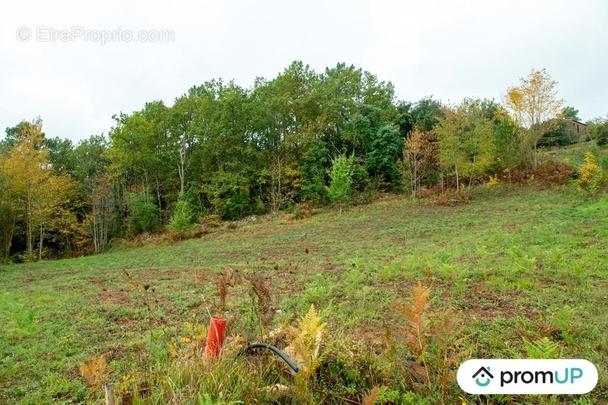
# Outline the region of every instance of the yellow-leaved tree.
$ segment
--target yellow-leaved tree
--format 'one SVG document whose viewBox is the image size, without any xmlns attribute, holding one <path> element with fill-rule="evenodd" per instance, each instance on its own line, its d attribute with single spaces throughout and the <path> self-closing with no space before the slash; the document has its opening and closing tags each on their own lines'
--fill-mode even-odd
<svg viewBox="0 0 608 405">
<path fill-rule="evenodd" d="M 545 69 L 539 70 L 532 69 L 531 73 L 525 78 L 520 78 L 520 85 L 515 87 L 508 88 L 507 93 L 504 98 L 504 104 L 518 124 L 524 127 L 528 130 L 528 142 L 533 151 L 533 167 L 536 168 L 537 162 L 537 149 L 539 140 L 557 123 L 554 119 L 560 116 L 563 110 L 564 100 L 559 98 L 558 99 L 556 87 L 558 82 L 552 79 Z"/>
<path fill-rule="evenodd" d="M 35 260 L 34 246 L 36 237 L 38 240 L 38 259 L 42 258 L 45 233 L 59 218 L 65 218 L 63 207 L 69 198 L 73 196 L 74 182 L 67 176 L 54 174 L 49 158 L 49 153 L 44 146 L 44 138 L 40 120 L 33 123 L 22 122 L 18 127 L 15 142 L 2 166 L 5 193 L 8 197 L 10 206 L 25 225 L 26 245 L 26 260 Z"/>
</svg>

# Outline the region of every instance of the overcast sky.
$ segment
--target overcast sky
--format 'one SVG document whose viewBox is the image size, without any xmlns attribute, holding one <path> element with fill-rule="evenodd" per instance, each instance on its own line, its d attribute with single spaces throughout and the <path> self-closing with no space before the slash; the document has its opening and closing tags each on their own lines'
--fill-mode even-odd
<svg viewBox="0 0 608 405">
<path fill-rule="evenodd" d="M 430 95 L 445 102 L 457 102 L 466 97 L 495 98 L 498 102 L 508 86 L 513 86 L 533 68 L 544 68 L 558 83 L 559 94 L 570 105 L 580 110 L 580 119 L 585 120 L 608 114 L 608 0 L 551 1 L 518 0 L 502 1 L 431 0 L 407 1 L 186 1 L 164 2 L 142 1 L 21 1 L 3 1 L 0 5 L 0 130 L 41 116 L 47 136 L 69 138 L 76 142 L 93 134 L 108 133 L 113 123 L 111 115 L 141 109 L 145 102 L 159 99 L 170 105 L 190 88 L 213 78 L 233 79 L 242 87 L 251 87 L 255 77 L 273 78 L 295 60 L 301 60 L 319 72 L 344 61 L 376 74 L 380 80 L 394 82 L 398 99 L 414 101 Z"/>
</svg>

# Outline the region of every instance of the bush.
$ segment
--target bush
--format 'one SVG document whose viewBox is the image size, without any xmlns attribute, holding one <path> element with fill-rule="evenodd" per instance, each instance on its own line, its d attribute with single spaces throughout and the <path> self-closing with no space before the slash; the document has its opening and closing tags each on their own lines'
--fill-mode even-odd
<svg viewBox="0 0 608 405">
<path fill-rule="evenodd" d="M 603 146 L 607 144 L 608 144 L 608 124 L 604 124 L 597 129 L 596 138 L 596 144 L 599 146 Z"/>
<path fill-rule="evenodd" d="M 193 211 L 188 201 L 180 197 L 175 204 L 173 215 L 168 226 L 170 230 L 177 232 L 186 232 L 191 229 L 192 225 Z"/>
<path fill-rule="evenodd" d="M 332 203 L 339 204 L 349 201 L 352 195 L 353 169 L 353 164 L 354 158 L 352 157 L 348 158 L 344 156 L 338 156 L 333 160 L 332 168 L 329 174 L 331 180 L 330 185 L 327 190 Z"/>
<path fill-rule="evenodd" d="M 300 167 L 302 182 L 299 192 L 301 201 L 311 201 L 317 204 L 326 204 L 328 199 L 326 187 L 325 188 L 327 173 L 327 169 L 329 165 L 329 152 L 326 147 L 320 144 L 314 144 L 302 160 Z"/>
<path fill-rule="evenodd" d="M 553 160 L 550 160 L 537 167 L 537 168 L 534 174 L 537 184 L 541 189 L 557 185 L 562 185 L 574 178 L 575 170 L 570 164 L 563 162 L 557 162 Z"/>
<path fill-rule="evenodd" d="M 159 211 L 158 207 L 153 203 L 148 201 L 144 193 L 139 193 L 137 194 L 132 194 L 129 199 L 130 207 L 128 226 L 129 234 L 133 236 L 146 232 L 154 232 L 158 231 L 160 224 L 158 217 Z"/>
<path fill-rule="evenodd" d="M 244 176 L 238 173 L 220 172 L 214 176 L 210 183 L 206 185 L 206 192 L 215 214 L 219 215 L 222 219 L 233 220 L 240 218 L 247 214 L 249 210 L 251 201 L 249 191 L 249 180 Z"/>
<path fill-rule="evenodd" d="M 463 205 L 468 204 L 471 198 L 470 194 L 464 190 L 457 191 L 453 190 L 443 192 L 438 195 L 436 200 L 436 204 L 440 206 L 450 206 Z"/>
<path fill-rule="evenodd" d="M 606 187 L 608 179 L 601 166 L 597 163 L 595 155 L 591 152 L 587 152 L 585 156 L 585 163 L 578 170 L 579 177 L 577 181 L 577 188 L 581 190 L 586 190 L 593 194 Z"/>
</svg>

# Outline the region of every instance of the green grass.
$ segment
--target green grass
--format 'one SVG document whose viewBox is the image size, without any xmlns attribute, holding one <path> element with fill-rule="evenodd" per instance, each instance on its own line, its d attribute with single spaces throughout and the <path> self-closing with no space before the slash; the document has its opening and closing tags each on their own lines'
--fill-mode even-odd
<svg viewBox="0 0 608 405">
<path fill-rule="evenodd" d="M 44 403 L 85 401 L 90 392 L 78 371 L 78 363 L 104 353 L 108 356 L 108 377 L 118 382 L 124 375 L 142 367 L 141 348 L 149 342 L 148 313 L 141 293 L 128 281 L 123 269 L 151 288 L 147 292 L 155 322 L 154 335 L 168 329 L 173 334 L 186 321 L 206 323 L 216 295 L 214 276 L 228 265 L 247 274 L 263 273 L 271 286 L 275 307 L 282 310 L 275 323 L 280 325 L 293 315 L 302 316 L 313 302 L 328 322 L 328 331 L 339 331 L 345 340 L 368 342 L 377 354 L 387 348 L 386 332 L 395 328 L 394 300 L 406 297 L 417 281 L 432 286 L 430 312 L 453 306 L 461 316 L 470 335 L 472 358 L 510 358 L 527 356 L 524 338 L 529 341 L 547 336 L 560 347 L 565 358 L 587 358 L 598 367 L 600 382 L 589 398 L 594 404 L 608 401 L 608 198 L 591 199 L 567 190 L 537 191 L 531 188 L 497 188 L 477 188 L 470 205 L 444 208 L 399 197 L 343 211 L 325 211 L 307 219 L 295 221 L 283 216 L 177 243 L 157 240 L 141 247 L 116 246 L 100 255 L 67 260 L 0 267 L 0 402 Z M 249 298 L 243 285 L 230 291 L 227 316 L 235 320 L 228 333 L 244 335 Z M 166 358 L 166 347 L 148 347 L 149 355 L 161 361 Z M 452 400 L 462 396 L 475 403 L 476 399 L 454 387 Z M 494 398 L 495 404 L 520 402 L 517 398 Z"/>
<path fill-rule="evenodd" d="M 595 144 L 594 140 L 585 142 L 574 144 L 567 147 L 562 147 L 549 150 L 545 150 L 541 151 L 541 159 L 546 160 L 550 159 L 558 161 L 568 162 L 575 168 L 581 167 L 585 162 L 585 155 L 589 150 L 602 159 L 606 159 L 608 156 L 608 149 L 599 147 Z"/>
</svg>

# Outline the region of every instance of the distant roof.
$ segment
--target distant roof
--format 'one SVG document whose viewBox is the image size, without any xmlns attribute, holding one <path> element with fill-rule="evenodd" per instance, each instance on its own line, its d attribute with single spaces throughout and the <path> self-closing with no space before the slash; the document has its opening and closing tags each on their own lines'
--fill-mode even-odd
<svg viewBox="0 0 608 405">
<path fill-rule="evenodd" d="M 565 121 L 571 121 L 576 123 L 582 125 L 586 126 L 587 124 L 581 122 L 570 118 L 566 118 Z"/>
</svg>

